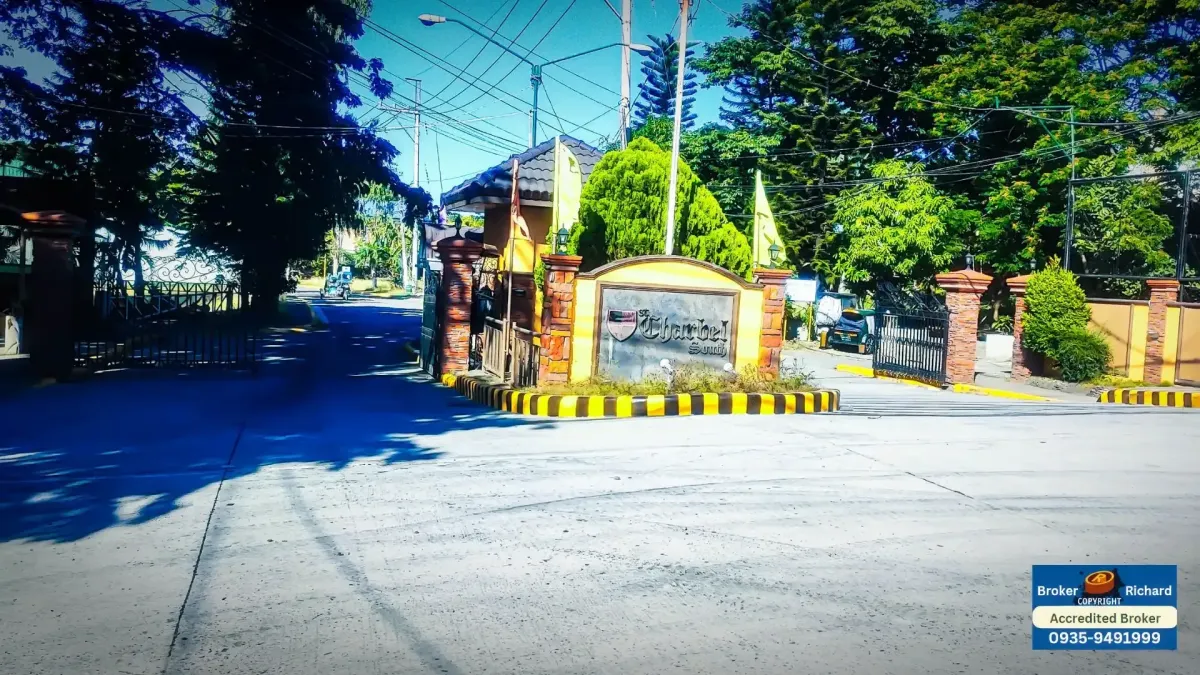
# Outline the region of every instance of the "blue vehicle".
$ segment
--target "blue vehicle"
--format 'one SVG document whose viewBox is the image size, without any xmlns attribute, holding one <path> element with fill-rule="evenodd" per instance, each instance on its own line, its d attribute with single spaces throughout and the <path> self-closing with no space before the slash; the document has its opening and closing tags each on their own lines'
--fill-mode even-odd
<svg viewBox="0 0 1200 675">
<path fill-rule="evenodd" d="M 339 297 L 343 300 L 347 300 L 350 295 L 350 290 L 351 282 L 353 277 L 352 272 L 349 268 L 344 268 L 339 274 L 331 275 L 327 278 L 326 282 L 320 293 L 320 297 L 324 299 L 328 296 Z"/>
</svg>

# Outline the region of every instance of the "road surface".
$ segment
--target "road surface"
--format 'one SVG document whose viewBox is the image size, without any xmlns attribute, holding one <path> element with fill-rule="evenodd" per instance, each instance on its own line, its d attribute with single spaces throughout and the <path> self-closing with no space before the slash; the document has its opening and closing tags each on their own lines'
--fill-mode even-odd
<svg viewBox="0 0 1200 675">
<path fill-rule="evenodd" d="M 329 330 L 276 336 L 259 377 L 224 374 L 119 374 L 43 389 L 6 401 L 7 425 L 0 447 L 0 673 L 285 673 L 585 674 L 752 673 L 1192 675 L 1200 661 L 1200 567 L 1200 413 L 1063 404 L 1057 409 L 873 383 L 844 386 L 845 415 L 555 421 L 506 417 L 421 381 L 398 347 L 418 332 L 418 300 L 325 302 Z M 1182 628 L 1177 653 L 1036 653 L 1030 650 L 1030 565 L 1067 562 L 1099 564 L 1179 564 Z"/>
</svg>

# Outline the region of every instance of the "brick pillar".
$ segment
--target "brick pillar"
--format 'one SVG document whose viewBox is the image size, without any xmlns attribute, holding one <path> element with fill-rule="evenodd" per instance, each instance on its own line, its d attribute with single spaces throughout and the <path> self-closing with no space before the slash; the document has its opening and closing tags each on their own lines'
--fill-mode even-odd
<svg viewBox="0 0 1200 675">
<path fill-rule="evenodd" d="M 1152 386 L 1162 382 L 1163 370 L 1163 351 L 1167 327 L 1166 323 L 1167 303 L 1177 301 L 1179 297 L 1180 287 L 1179 281 L 1171 279 L 1151 279 L 1146 282 L 1150 291 L 1150 296 L 1145 357 L 1144 381 Z"/>
<path fill-rule="evenodd" d="M 1024 275 L 1007 279 L 1007 284 L 1015 300 L 1015 310 L 1013 322 L 1013 346 L 1011 362 L 1011 376 L 1013 380 L 1022 381 L 1029 379 L 1040 357 L 1024 348 L 1022 342 L 1024 317 L 1025 313 L 1025 294 L 1030 275 Z"/>
<path fill-rule="evenodd" d="M 582 260 L 579 256 L 546 254 L 542 256 L 545 268 L 544 293 L 541 322 L 541 343 L 539 359 L 539 384 L 568 382 L 571 357 L 571 345 L 574 315 L 575 282 Z"/>
<path fill-rule="evenodd" d="M 72 311 L 75 304 L 73 294 L 75 271 L 71 245 L 77 229 L 84 222 L 74 217 L 59 213 L 29 213 L 22 216 L 32 221 L 32 243 L 33 255 L 30 279 L 30 303 L 27 314 L 26 327 L 31 366 L 39 377 L 67 380 L 72 373 L 75 358 Z"/>
<path fill-rule="evenodd" d="M 754 281 L 763 286 L 763 312 L 762 327 L 760 335 L 758 367 L 761 374 L 768 379 L 774 379 L 779 376 L 782 350 L 786 293 L 785 283 L 792 275 L 792 270 L 766 269 L 755 269 Z"/>
<path fill-rule="evenodd" d="M 436 249 L 443 268 L 441 281 L 444 303 L 441 322 L 442 330 L 440 361 L 441 372 L 451 374 L 469 371 L 470 325 L 472 306 L 472 287 L 473 265 L 482 256 L 483 244 L 457 236 L 438 241 Z"/>
<path fill-rule="evenodd" d="M 970 384 L 974 383 L 978 335 L 978 325 L 981 296 L 991 282 L 992 277 L 972 270 L 941 273 L 936 278 L 938 285 L 946 291 L 946 302 L 949 313 L 949 325 L 947 363 L 947 381 L 951 384 Z"/>
</svg>

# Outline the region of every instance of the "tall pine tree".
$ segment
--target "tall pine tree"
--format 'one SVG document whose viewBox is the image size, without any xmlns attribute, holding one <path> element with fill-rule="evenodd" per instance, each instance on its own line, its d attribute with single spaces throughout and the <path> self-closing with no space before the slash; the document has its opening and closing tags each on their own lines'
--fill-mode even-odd
<svg viewBox="0 0 1200 675">
<path fill-rule="evenodd" d="M 679 44 L 677 38 L 669 34 L 664 37 L 649 36 L 654 51 L 644 60 L 641 70 L 646 79 L 639 87 L 639 95 L 634 105 L 634 126 L 643 126 L 649 118 L 658 116 L 674 118 L 678 71 Z M 691 72 L 690 61 L 695 53 L 690 44 L 685 54 L 685 72 L 682 105 L 682 128 L 691 128 L 697 116 L 691 111 L 697 89 L 695 72 Z"/>
</svg>

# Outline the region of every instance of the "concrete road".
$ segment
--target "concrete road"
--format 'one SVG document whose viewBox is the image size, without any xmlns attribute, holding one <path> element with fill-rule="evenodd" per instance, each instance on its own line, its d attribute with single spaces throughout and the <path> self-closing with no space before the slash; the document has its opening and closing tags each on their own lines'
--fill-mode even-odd
<svg viewBox="0 0 1200 675">
<path fill-rule="evenodd" d="M 562 422 L 504 417 L 417 380 L 397 341 L 417 334 L 418 303 L 356 299 L 324 304 L 330 330 L 277 337 L 259 377 L 107 375 L 84 385 L 49 387 L 6 402 L 6 437 L 0 441 L 0 673 L 353 673 L 888 674 L 1195 674 L 1200 658 L 1196 597 L 1200 594 L 1200 413 L 1076 405 L 1017 404 L 890 386 L 871 408 L 830 416 L 689 418 Z M 1168 563 L 1181 566 L 1180 652 L 1036 653 L 1030 650 L 1030 564 Z"/>
</svg>

